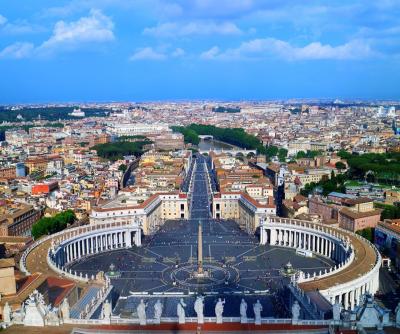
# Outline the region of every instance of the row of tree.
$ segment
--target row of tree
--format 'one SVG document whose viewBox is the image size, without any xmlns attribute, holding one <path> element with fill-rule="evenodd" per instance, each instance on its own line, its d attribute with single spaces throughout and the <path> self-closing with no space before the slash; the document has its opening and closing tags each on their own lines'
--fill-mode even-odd
<svg viewBox="0 0 400 334">
<path fill-rule="evenodd" d="M 303 196 L 307 196 L 315 191 L 321 193 L 325 196 L 332 192 L 340 192 L 345 193 L 345 183 L 347 180 L 347 176 L 344 174 L 339 174 L 337 175 L 332 171 L 330 179 L 324 178 L 317 183 L 313 182 L 306 184 L 302 190 L 300 191 Z"/>
<path fill-rule="evenodd" d="M 283 148 L 277 148 L 279 147 L 272 145 L 270 145 L 266 147 L 265 152 L 267 160 L 270 161 L 273 157 L 277 156 L 279 161 L 281 162 L 285 162 L 287 157 L 288 151 L 287 149 Z"/>
<path fill-rule="evenodd" d="M 374 243 L 374 235 L 375 229 L 373 228 L 367 228 L 360 230 L 356 232 L 359 235 L 370 241 L 372 243 Z"/>
<path fill-rule="evenodd" d="M 322 152 L 320 151 L 312 150 L 308 150 L 305 152 L 306 151 L 301 151 L 297 152 L 296 157 L 296 159 L 307 158 L 314 158 L 320 155 L 322 155 Z"/>
<path fill-rule="evenodd" d="M 256 137 L 252 135 L 247 133 L 241 128 L 221 128 L 210 125 L 192 124 L 186 127 L 179 127 L 173 126 L 171 130 L 184 134 L 185 142 L 197 145 L 199 141 L 198 135 L 211 135 L 217 140 L 242 148 L 251 150 L 255 149 L 261 154 L 265 154 L 266 150 L 261 141 Z"/>
<path fill-rule="evenodd" d="M 53 217 L 44 217 L 42 218 L 32 226 L 31 232 L 34 239 L 37 239 L 42 236 L 52 234 L 60 231 L 64 229 L 69 225 L 74 223 L 76 219 L 75 213 L 71 210 L 67 210 L 57 214 Z"/>
<path fill-rule="evenodd" d="M 123 159 L 124 156 L 131 155 L 140 156 L 144 151 L 144 146 L 153 143 L 147 139 L 145 140 L 139 140 L 134 142 L 126 141 L 121 141 L 109 143 L 99 144 L 92 147 L 92 149 L 96 150 L 98 155 L 103 158 L 113 161 Z"/>
<path fill-rule="evenodd" d="M 359 155 L 351 154 L 345 151 L 341 151 L 337 154 L 348 162 L 349 170 L 349 179 L 365 180 L 372 182 L 378 182 L 386 184 L 400 184 L 400 152 L 391 152 L 378 154 L 376 153 L 371 153 Z"/>
<path fill-rule="evenodd" d="M 383 209 L 383 210 L 381 214 L 381 220 L 388 219 L 399 219 L 400 217 L 400 207 L 392 205 L 385 204 L 376 202 L 375 201 L 374 205 L 376 208 Z"/>
<path fill-rule="evenodd" d="M 200 141 L 199 136 L 200 135 L 193 130 L 192 130 L 186 127 L 180 126 L 171 126 L 171 129 L 175 132 L 177 132 L 183 134 L 184 138 L 184 142 L 187 144 L 191 143 L 193 145 L 198 145 Z"/>
</svg>

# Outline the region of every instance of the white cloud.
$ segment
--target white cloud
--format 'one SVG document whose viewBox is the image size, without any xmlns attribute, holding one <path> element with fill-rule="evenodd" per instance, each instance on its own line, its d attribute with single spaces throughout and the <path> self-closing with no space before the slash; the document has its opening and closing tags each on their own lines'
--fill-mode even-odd
<svg viewBox="0 0 400 334">
<path fill-rule="evenodd" d="M 25 21 L 17 21 L 19 22 L 9 23 L 5 24 L 1 31 L 7 34 L 12 35 L 25 34 L 29 34 L 41 32 L 45 31 L 47 30 L 43 27 L 38 25 L 34 25 L 29 23 Z"/>
<path fill-rule="evenodd" d="M 105 42 L 114 40 L 113 28 L 114 26 L 111 19 L 98 10 L 92 9 L 89 16 L 80 18 L 77 22 L 68 22 L 60 21 L 55 24 L 52 36 L 38 47 L 31 43 L 25 42 L 18 42 L 8 46 L 0 52 L 0 57 L 5 58 L 13 58 L 17 59 L 26 58 L 30 56 L 37 56 L 50 54 L 54 51 L 65 49 L 74 49 L 84 44 L 95 42 Z M 10 27 L 15 28 L 14 33 L 33 32 L 27 28 Z"/>
<path fill-rule="evenodd" d="M 154 48 L 149 47 L 145 47 L 138 50 L 129 58 L 131 61 L 144 60 L 163 60 L 167 58 L 167 55 L 164 53 L 158 52 L 153 49 Z"/>
<path fill-rule="evenodd" d="M 200 57 L 203 59 L 214 59 L 221 55 L 220 53 L 220 49 L 216 46 L 215 46 L 210 49 L 202 53 L 201 53 Z"/>
<path fill-rule="evenodd" d="M 0 25 L 2 25 L 6 23 L 7 22 L 7 18 L 6 18 L 0 14 Z"/>
<path fill-rule="evenodd" d="M 102 13 L 100 10 L 92 9 L 89 16 L 80 18 L 78 21 L 70 22 L 58 21 L 55 25 L 52 36 L 39 47 L 42 49 L 51 49 L 61 47 L 73 48 L 81 44 L 92 42 L 105 42 L 114 40 L 113 29 L 114 25 L 111 19 Z"/>
<path fill-rule="evenodd" d="M 183 23 L 173 23 L 171 22 L 159 24 L 157 26 L 149 28 L 145 28 L 143 32 L 145 34 L 154 36 L 159 37 L 179 37 L 193 35 L 210 35 L 214 34 L 225 35 L 239 35 L 243 33 L 234 23 L 228 22 L 219 23 L 209 22 L 204 22 L 194 21 L 196 22 Z"/>
<path fill-rule="evenodd" d="M 157 61 L 164 60 L 170 58 L 181 58 L 185 56 L 187 52 L 181 48 L 177 48 L 173 50 L 169 51 L 169 46 L 161 46 L 155 49 L 151 47 L 146 47 L 135 50 L 137 51 L 128 59 L 132 61 L 145 60 L 150 60 Z"/>
<path fill-rule="evenodd" d="M 358 59 L 367 58 L 376 55 L 376 54 L 367 43 L 361 40 L 354 40 L 341 45 L 335 46 L 328 44 L 323 44 L 319 42 L 314 42 L 302 47 L 295 46 L 285 41 L 273 38 L 267 38 L 263 39 L 256 39 L 242 43 L 238 48 L 228 49 L 224 51 L 220 51 L 218 47 L 214 47 L 199 56 L 204 59 L 262 59 L 274 57 L 289 60 L 303 60 L 334 59 L 341 60 L 348 59 Z"/>
<path fill-rule="evenodd" d="M 184 50 L 180 48 L 176 48 L 171 54 L 172 57 L 181 57 L 185 55 L 185 51 Z"/>
<path fill-rule="evenodd" d="M 6 47 L 1 51 L 0 52 L 0 58 L 9 58 L 20 59 L 29 57 L 34 51 L 34 45 L 31 43 L 19 42 L 17 42 L 13 44 Z"/>
</svg>

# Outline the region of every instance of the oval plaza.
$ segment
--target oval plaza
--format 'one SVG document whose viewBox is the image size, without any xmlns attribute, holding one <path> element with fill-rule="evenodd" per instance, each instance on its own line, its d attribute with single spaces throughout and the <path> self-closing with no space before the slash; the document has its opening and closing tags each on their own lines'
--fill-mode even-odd
<svg viewBox="0 0 400 334">
<path fill-rule="evenodd" d="M 41 247 L 48 248 L 47 263 L 51 270 L 61 276 L 75 280 L 89 291 L 85 305 L 75 308 L 66 321 L 77 323 L 103 321 L 113 324 L 144 324 L 162 322 L 197 323 L 200 319 L 196 304 L 200 299 L 204 308 L 204 323 L 233 322 L 244 322 L 242 307 L 246 303 L 246 322 L 261 326 L 272 321 L 302 325 L 307 321 L 311 324 L 327 325 L 335 315 L 335 310 L 354 310 L 361 305 L 366 294 L 375 294 L 378 289 L 381 258 L 375 246 L 354 233 L 315 222 L 277 217 L 273 201 L 260 204 L 245 194 L 218 193 L 210 158 L 199 155 L 191 163 L 187 175 L 186 188 L 177 193 L 157 194 L 139 203 L 129 203 L 129 194 L 122 194 L 114 201 L 93 209 L 89 225 L 66 230 L 40 240 L 25 252 L 21 260 L 22 267 L 28 273 L 30 260 Z M 160 317 L 156 317 L 153 310 L 162 310 Z M 108 317 L 103 311 L 111 308 Z M 221 316 L 216 312 L 222 308 L 223 312 Z"/>
</svg>

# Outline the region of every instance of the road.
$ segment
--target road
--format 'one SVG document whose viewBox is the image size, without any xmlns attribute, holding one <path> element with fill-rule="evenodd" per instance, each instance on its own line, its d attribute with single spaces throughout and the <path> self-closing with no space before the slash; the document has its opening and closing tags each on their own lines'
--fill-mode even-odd
<svg viewBox="0 0 400 334">
<path fill-rule="evenodd" d="M 210 199 L 210 190 L 208 184 L 207 174 L 208 172 L 205 164 L 205 160 L 203 156 L 199 155 L 197 159 L 196 168 L 193 173 L 193 183 L 191 197 L 191 209 L 190 215 L 191 219 L 207 219 L 211 218 L 210 210 L 211 206 Z"/>
</svg>

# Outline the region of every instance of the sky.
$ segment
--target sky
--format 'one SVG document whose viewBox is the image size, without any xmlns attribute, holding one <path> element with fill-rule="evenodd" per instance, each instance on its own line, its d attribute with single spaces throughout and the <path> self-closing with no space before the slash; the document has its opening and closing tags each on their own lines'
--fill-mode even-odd
<svg viewBox="0 0 400 334">
<path fill-rule="evenodd" d="M 0 0 L 0 104 L 55 102 L 147 101 L 207 99 L 220 100 L 253 100 L 294 98 L 385 99 L 400 99 L 400 0 L 140 0 Z"/>
</svg>

